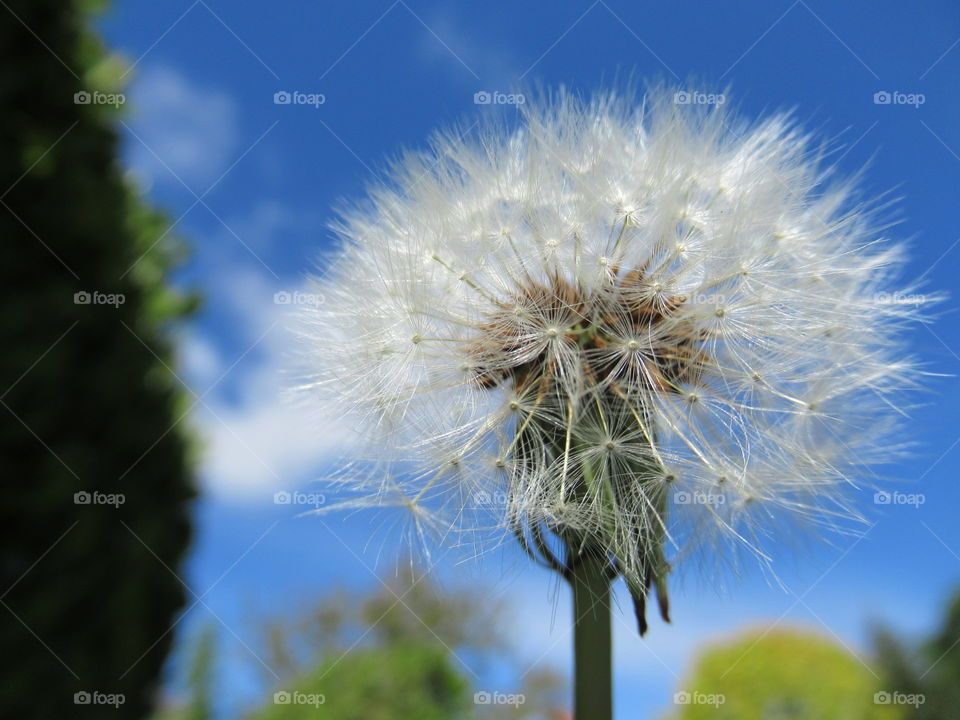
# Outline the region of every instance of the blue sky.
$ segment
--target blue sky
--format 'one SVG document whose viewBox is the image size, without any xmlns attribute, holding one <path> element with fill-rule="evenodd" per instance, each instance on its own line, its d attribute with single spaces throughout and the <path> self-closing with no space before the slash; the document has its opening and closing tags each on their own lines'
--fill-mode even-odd
<svg viewBox="0 0 960 720">
<path fill-rule="evenodd" d="M 167 210 L 194 251 L 176 280 L 205 294 L 206 307 L 180 337 L 183 376 L 202 399 L 189 420 L 205 440 L 197 537 L 185 578 L 201 599 L 176 628 L 181 642 L 201 623 L 216 622 L 226 655 L 217 698 L 225 716 L 264 697 L 251 613 L 283 614 L 339 585 L 368 589 L 377 585 L 373 570 L 388 571 L 399 539 L 376 517 L 297 518 L 298 507 L 273 504 L 276 490 L 311 489 L 344 440 L 336 427 L 285 403 L 289 308 L 273 302 L 275 292 L 296 290 L 332 241 L 326 226 L 339 199 L 357 196 L 385 161 L 404 148 L 421 146 L 433 130 L 505 110 L 473 103 L 475 92 L 566 86 L 585 93 L 626 80 L 663 80 L 704 92 L 722 91 L 748 118 L 786 107 L 838 149 L 833 158 L 849 174 L 870 164 L 863 183 L 868 193 L 895 192 L 903 222 L 892 232 L 913 242 L 906 278 L 922 277 L 929 289 L 953 291 L 960 255 L 960 221 L 956 212 L 960 178 L 960 91 L 960 9 L 950 0 L 923 2 L 788 0 L 718 3 L 547 2 L 373 2 L 244 4 L 213 0 L 118 0 L 99 23 L 109 44 L 131 62 L 123 132 L 125 161 L 153 201 Z M 680 578 L 672 627 L 655 623 L 644 642 L 637 638 L 627 614 L 616 621 L 617 701 L 623 717 L 646 717 L 668 705 L 697 646 L 744 626 L 802 622 L 862 652 L 868 621 L 880 619 L 907 633 L 930 629 L 949 590 L 960 581 L 960 528 L 955 521 L 960 411 L 960 324 L 950 301 L 932 326 L 912 331 L 916 349 L 936 374 L 911 421 L 911 437 L 920 443 L 913 457 L 889 469 L 896 488 L 925 494 L 923 506 L 873 507 L 871 494 L 862 498 L 877 523 L 862 539 L 837 538 L 832 546 L 815 542 L 779 569 L 782 588 L 753 571 L 719 589 L 692 577 Z M 442 555 L 436 570 L 446 584 L 480 584 L 511 602 L 522 669 L 539 662 L 566 672 L 569 666 L 568 602 L 550 578 L 509 550 L 461 565 Z M 324 94 L 320 106 L 273 104 L 278 90 Z M 879 92 L 923 95 L 923 104 L 875 104 Z M 505 679 L 479 676 L 477 686 L 509 692 Z"/>
</svg>

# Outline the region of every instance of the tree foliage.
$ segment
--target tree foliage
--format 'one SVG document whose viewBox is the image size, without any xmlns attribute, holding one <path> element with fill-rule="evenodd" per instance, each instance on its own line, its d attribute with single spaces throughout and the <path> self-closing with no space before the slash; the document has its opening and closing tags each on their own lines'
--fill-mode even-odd
<svg viewBox="0 0 960 720">
<path fill-rule="evenodd" d="M 913 643 L 903 641 L 886 628 L 877 628 L 875 632 L 875 651 L 886 689 L 891 693 L 898 693 L 901 698 L 921 700 L 905 709 L 906 716 L 912 720 L 941 720 L 960 716 L 960 593 L 956 593 L 948 604 L 941 625 L 929 638 Z"/>
<path fill-rule="evenodd" d="M 441 588 L 411 569 L 384 581 L 379 590 L 367 595 L 344 592 L 334 593 L 301 617 L 267 624 L 267 664 L 282 676 L 277 691 L 290 694 L 290 704 L 278 704 L 276 695 L 250 720 L 306 720 L 317 715 L 309 702 L 295 703 L 292 693 L 299 692 L 303 701 L 322 696 L 324 717 L 339 720 L 405 720 L 409 718 L 467 720 L 471 718 L 529 720 L 551 717 L 550 712 L 563 705 L 563 681 L 550 669 L 530 669 L 519 688 L 479 688 L 479 677 L 496 664 L 511 665 L 513 649 L 504 629 L 505 607 L 474 589 Z M 499 690 L 505 695 L 523 696 L 522 704 L 475 704 L 473 692 Z"/>
<path fill-rule="evenodd" d="M 834 642 L 816 634 L 797 630 L 773 630 L 747 633 L 704 651 L 674 697 L 676 708 L 670 720 L 894 720 L 901 717 L 899 708 L 875 703 L 875 695 L 883 686 L 855 656 Z"/>
<path fill-rule="evenodd" d="M 0 632 L 5 658 L 0 704 L 10 718 L 94 717 L 142 718 L 149 709 L 171 635 L 167 632 L 186 593 L 175 574 L 190 538 L 189 501 L 194 493 L 186 440 L 177 423 L 187 406 L 180 386 L 170 371 L 169 324 L 189 310 L 189 302 L 169 289 L 167 275 L 182 251 L 167 235 L 167 219 L 146 205 L 126 181 L 118 162 L 117 106 L 91 94 L 119 92 L 118 60 L 107 55 L 89 26 L 92 3 L 73 0 L 7 0 L 0 30 L 2 116 L 0 120 L 0 265 L 2 269 L 0 331 L 6 343 L 0 358 L 0 433 L 4 470 L 0 515 L 7 537 L 0 555 L 4 609 Z M 99 706 L 97 694 L 124 696 L 118 708 Z"/>
<path fill-rule="evenodd" d="M 409 718 L 424 720 L 450 720 L 464 717 L 469 705 L 468 682 L 455 665 L 456 661 L 439 645 L 415 643 L 356 649 L 339 657 L 331 656 L 306 675 L 298 678 L 286 688 L 275 690 L 272 703 L 253 715 L 251 720 L 305 720 L 316 717 L 319 707 L 324 717 L 339 720 L 397 720 Z"/>
<path fill-rule="evenodd" d="M 568 717 L 561 709 L 566 701 L 563 681 L 550 668 L 523 668 L 518 672 L 509 640 L 503 633 L 504 608 L 475 589 L 440 589 L 426 577 L 404 573 L 389 579 L 374 593 L 335 591 L 303 608 L 287 610 L 281 618 L 254 621 L 264 637 L 257 652 L 263 663 L 263 702 L 244 716 L 248 720 L 403 720 L 549 720 Z M 217 715 L 216 702 L 211 703 L 210 683 L 223 652 L 209 653 L 208 635 L 200 634 L 182 700 L 166 709 L 153 720 L 209 720 Z M 517 677 L 526 669 L 521 686 L 513 688 L 483 687 L 479 678 L 499 668 Z M 474 693 L 483 690 L 524 697 L 519 704 L 476 703 Z"/>
</svg>

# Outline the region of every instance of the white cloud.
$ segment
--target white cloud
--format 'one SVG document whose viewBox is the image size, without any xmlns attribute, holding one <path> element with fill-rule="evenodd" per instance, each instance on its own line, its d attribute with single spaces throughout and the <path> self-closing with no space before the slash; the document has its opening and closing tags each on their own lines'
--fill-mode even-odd
<svg viewBox="0 0 960 720">
<path fill-rule="evenodd" d="M 333 424 L 325 426 L 307 413 L 283 401 L 280 386 L 260 383 L 267 390 L 249 394 L 238 408 L 215 407 L 201 411 L 201 432 L 205 441 L 204 472 L 208 490 L 218 498 L 236 501 L 260 501 L 269 502 L 274 492 L 305 487 L 338 454 L 348 440 Z M 272 372 L 273 368 L 267 365 L 260 372 L 261 377 Z"/>
<path fill-rule="evenodd" d="M 464 87 L 476 92 L 481 90 L 507 92 L 513 92 L 516 88 L 522 66 L 507 46 L 490 37 L 484 37 L 479 40 L 468 19 L 458 16 L 451 5 L 442 5 L 425 20 L 430 30 L 422 29 L 419 36 L 418 49 L 421 56 L 433 68 L 460 80 Z"/>
<path fill-rule="evenodd" d="M 222 360 L 216 347 L 209 339 L 194 332 L 190 332 L 183 335 L 178 343 L 179 357 L 179 366 L 183 375 L 191 379 L 193 383 L 203 388 L 207 387 L 215 382 L 222 366 Z"/>
<path fill-rule="evenodd" d="M 218 346 L 227 343 L 223 338 L 200 334 L 197 326 L 181 341 L 180 364 L 193 390 L 204 399 L 194 410 L 190 422 L 201 438 L 202 457 L 201 472 L 205 488 L 217 499 L 233 502 L 271 502 L 274 491 L 304 488 L 321 475 L 352 441 L 344 425 L 291 401 L 290 389 L 296 379 L 290 374 L 294 346 L 292 306 L 274 302 L 275 292 L 295 292 L 298 287 L 276 281 L 261 265 L 246 267 L 233 263 L 203 288 L 209 305 L 217 307 L 216 323 L 239 337 L 228 352 Z"/>
<path fill-rule="evenodd" d="M 238 110 L 235 101 L 224 92 L 197 85 L 177 70 L 169 66 L 155 65 L 146 68 L 137 76 L 127 93 L 132 113 L 127 122 L 137 137 L 127 137 L 127 163 L 139 179 L 148 187 L 156 183 L 179 185 L 178 177 L 196 193 L 201 194 L 228 168 L 236 151 Z"/>
</svg>

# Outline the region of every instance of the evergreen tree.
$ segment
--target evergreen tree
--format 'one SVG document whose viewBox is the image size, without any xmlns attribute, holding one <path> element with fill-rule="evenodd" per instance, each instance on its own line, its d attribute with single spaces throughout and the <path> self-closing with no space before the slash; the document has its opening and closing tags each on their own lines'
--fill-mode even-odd
<svg viewBox="0 0 960 720">
<path fill-rule="evenodd" d="M 875 651 L 885 686 L 890 694 L 898 694 L 898 699 L 905 704 L 905 717 L 915 720 L 943 720 L 960 717 L 960 624 L 960 593 L 956 593 L 948 604 L 941 626 L 930 638 L 918 643 L 907 643 L 899 639 L 889 629 L 879 628 L 875 630 Z"/>
<path fill-rule="evenodd" d="M 0 77 L 0 265 L 2 269 L 0 334 L 6 341 L 0 360 L 0 443 L 4 465 L 0 516 L 7 538 L 0 553 L 0 639 L 4 652 L 0 705 L 11 719 L 106 717 L 103 701 L 119 704 L 112 718 L 143 718 L 148 712 L 185 590 L 175 575 L 190 538 L 189 502 L 194 493 L 186 440 L 177 422 L 187 407 L 182 389 L 170 371 L 169 325 L 188 310 L 189 302 L 169 290 L 166 278 L 180 251 L 165 235 L 166 219 L 145 205 L 125 181 L 118 160 L 116 80 L 120 74 L 89 27 L 92 3 L 73 0 L 7 0 L 0 12 L 0 49 L 4 70 Z"/>
</svg>

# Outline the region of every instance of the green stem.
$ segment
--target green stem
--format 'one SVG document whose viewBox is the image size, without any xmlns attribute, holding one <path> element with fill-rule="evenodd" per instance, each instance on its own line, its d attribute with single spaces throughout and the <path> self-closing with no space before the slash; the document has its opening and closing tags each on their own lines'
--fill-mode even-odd
<svg viewBox="0 0 960 720">
<path fill-rule="evenodd" d="M 573 591 L 574 621 L 574 720 L 612 720 L 611 624 L 610 619 L 610 580 L 607 573 L 608 565 L 605 557 L 584 551 L 571 565 L 570 581 Z"/>
</svg>

